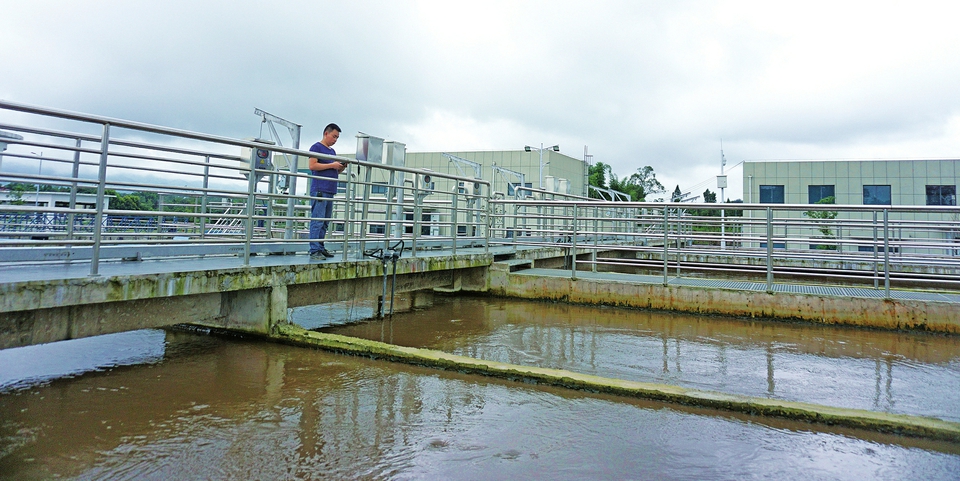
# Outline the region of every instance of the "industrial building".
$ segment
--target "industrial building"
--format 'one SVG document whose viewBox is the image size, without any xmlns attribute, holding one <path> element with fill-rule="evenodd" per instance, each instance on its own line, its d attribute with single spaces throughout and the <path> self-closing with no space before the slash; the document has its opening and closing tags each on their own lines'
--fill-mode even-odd
<svg viewBox="0 0 960 481">
<path fill-rule="evenodd" d="M 924 159 L 920 160 L 826 160 L 794 161 L 745 161 L 743 165 L 743 198 L 746 203 L 779 204 L 814 204 L 833 196 L 834 204 L 902 207 L 907 206 L 956 206 L 958 177 L 960 177 L 960 159 Z M 919 212 L 901 211 L 890 212 L 890 220 L 897 222 L 899 227 L 893 235 L 902 240 L 916 239 L 916 233 L 922 230 L 929 235 L 929 229 L 911 229 L 910 223 L 917 225 L 941 222 L 948 220 L 956 221 L 957 213 Z M 841 212 L 835 222 L 838 229 L 849 228 L 845 235 L 872 241 L 876 234 L 872 228 L 859 228 L 868 225 L 874 214 L 870 212 Z M 937 241 L 951 241 L 960 237 L 953 229 L 943 228 Z M 785 242 L 773 244 L 775 248 L 805 248 Z M 803 217 L 806 212 L 784 212 L 785 217 Z M 855 249 L 861 251 L 873 251 L 873 247 L 866 242 Z M 755 211 L 745 211 L 744 216 L 755 217 L 763 214 Z M 809 248 L 823 248 L 812 242 Z"/>
</svg>

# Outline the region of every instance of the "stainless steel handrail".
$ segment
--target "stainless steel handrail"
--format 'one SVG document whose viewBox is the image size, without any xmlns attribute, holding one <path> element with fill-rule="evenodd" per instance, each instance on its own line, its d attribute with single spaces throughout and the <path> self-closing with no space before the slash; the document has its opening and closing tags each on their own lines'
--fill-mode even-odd
<svg viewBox="0 0 960 481">
<path fill-rule="evenodd" d="M 0 182 L 42 184 L 71 190 L 69 204 L 57 198 L 57 205 L 40 205 L 41 192 L 8 192 L 6 205 L 0 205 L 0 261 L 16 262 L 33 248 L 60 249 L 57 259 L 68 258 L 79 248 L 90 248 L 91 275 L 97 275 L 102 246 L 122 247 L 138 242 L 157 247 L 160 254 L 164 245 L 243 243 L 243 265 L 248 265 L 252 247 L 268 244 L 282 245 L 285 254 L 305 249 L 309 219 L 308 195 L 288 194 L 277 189 L 273 180 L 280 177 L 307 182 L 312 176 L 300 170 L 294 172 L 257 168 L 253 161 L 235 154 L 239 147 L 264 148 L 264 144 L 143 123 L 0 101 L 0 112 L 6 110 L 32 114 L 25 124 L 0 123 L 0 128 L 24 133 L 22 140 L 9 139 L 7 152 L 0 152 Z M 367 195 L 337 195 L 327 242 L 342 244 L 344 259 L 350 251 L 361 257 L 364 241 L 392 242 L 404 239 L 450 245 L 488 245 L 487 214 L 490 185 L 487 181 L 405 167 L 398 167 L 270 145 L 270 152 L 333 159 L 393 178 L 398 172 L 421 179 L 424 175 L 454 183 L 467 180 L 478 185 L 479 194 L 430 190 L 420 183 L 393 186 L 396 198 L 368 196 L 374 182 L 363 182 L 348 175 L 340 180 L 354 193 Z M 142 210 L 107 207 L 111 190 L 119 193 L 135 191 L 154 196 L 161 202 L 157 208 Z M 379 234 L 353 229 L 360 223 L 398 227 Z M 361 203 L 374 206 L 372 218 L 353 218 Z M 149 143 L 129 138 L 128 130 L 138 137 L 145 133 L 158 135 L 161 141 Z M 29 123 L 48 125 L 57 122 L 75 126 L 68 129 L 37 127 Z M 92 124 L 103 130 L 100 136 L 72 131 L 88 130 Z M 82 188 L 96 189 L 95 202 L 83 197 Z M 406 218 L 424 208 L 431 220 Z M 297 229 L 277 229 L 275 223 L 287 223 Z M 44 172 L 24 165 L 39 162 Z M 466 235 L 456 233 L 456 226 L 466 227 Z M 73 165 L 68 175 L 60 164 Z M 422 202 L 428 196 L 440 202 Z M 163 206 L 164 197 L 173 200 Z M 420 235 L 424 224 L 428 234 Z"/>
</svg>

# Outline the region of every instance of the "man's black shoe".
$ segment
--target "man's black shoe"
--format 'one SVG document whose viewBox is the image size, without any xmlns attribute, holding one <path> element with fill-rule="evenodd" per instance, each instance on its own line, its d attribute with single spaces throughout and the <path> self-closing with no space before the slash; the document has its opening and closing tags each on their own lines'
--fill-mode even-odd
<svg viewBox="0 0 960 481">
<path fill-rule="evenodd" d="M 310 258 L 313 259 L 325 259 L 325 257 L 322 252 L 318 251 L 317 252 L 313 252 L 309 253 Z"/>
<path fill-rule="evenodd" d="M 327 258 L 331 258 L 335 256 L 324 248 L 322 248 L 317 252 L 321 255 Z"/>
</svg>

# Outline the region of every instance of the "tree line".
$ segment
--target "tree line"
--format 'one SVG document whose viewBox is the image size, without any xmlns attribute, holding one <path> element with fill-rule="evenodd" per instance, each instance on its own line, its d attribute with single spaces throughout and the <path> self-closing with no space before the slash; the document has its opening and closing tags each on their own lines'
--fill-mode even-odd
<svg viewBox="0 0 960 481">
<path fill-rule="evenodd" d="M 117 191 L 113 189 L 106 189 L 104 194 L 112 196 L 110 203 L 111 209 L 137 211 L 159 211 L 160 199 L 159 193 L 136 191 L 126 193 Z M 29 192 L 70 192 L 70 187 L 40 184 L 38 189 L 37 184 L 12 182 L 2 186 L 5 190 L 9 190 L 11 195 L 11 205 L 24 205 L 23 194 Z M 164 211 L 181 212 L 192 212 L 191 206 L 183 205 L 195 203 L 197 199 L 183 196 L 165 196 L 166 203 L 179 205 L 164 205 Z M 97 189 L 93 187 L 78 187 L 77 193 L 84 194 L 97 194 Z"/>
<path fill-rule="evenodd" d="M 656 178 L 656 174 L 651 166 L 645 166 L 628 176 L 621 178 L 613 172 L 611 166 L 598 161 L 596 164 L 589 166 L 588 175 L 589 185 L 602 189 L 607 189 L 624 194 L 633 202 L 643 202 L 648 201 L 647 197 L 666 193 L 666 189 Z M 720 216 L 720 208 L 715 209 L 689 209 L 688 214 L 700 216 Z M 716 193 L 706 189 L 703 194 L 703 203 L 717 203 Z M 678 185 L 670 196 L 670 202 L 681 202 L 683 195 Z M 726 216 L 742 216 L 742 210 L 732 210 L 724 208 Z M 606 198 L 598 191 L 590 189 L 589 196 L 596 199 Z M 726 203 L 742 203 L 742 200 L 733 201 L 727 200 Z"/>
</svg>

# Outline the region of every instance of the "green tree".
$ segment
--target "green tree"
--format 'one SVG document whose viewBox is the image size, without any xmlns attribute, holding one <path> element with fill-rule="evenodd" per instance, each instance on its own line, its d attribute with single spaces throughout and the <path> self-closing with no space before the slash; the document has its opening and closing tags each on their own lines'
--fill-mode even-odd
<svg viewBox="0 0 960 481">
<path fill-rule="evenodd" d="M 663 185 L 656 179 L 656 175 L 650 165 L 639 169 L 628 177 L 624 179 L 619 179 L 615 174 L 611 174 L 610 188 L 619 192 L 629 195 L 631 201 L 646 201 L 648 196 L 665 192 Z"/>
<path fill-rule="evenodd" d="M 689 212 L 693 215 L 699 216 L 703 216 L 720 217 L 720 209 L 691 209 Z M 716 203 L 716 193 L 706 189 L 703 193 L 703 203 Z"/>
<path fill-rule="evenodd" d="M 819 230 L 824 239 L 833 239 L 835 236 L 830 226 L 832 220 L 836 219 L 838 212 L 827 210 L 810 210 L 803 213 L 809 218 L 815 219 Z M 821 199 L 815 203 L 820 205 L 829 204 L 835 204 L 835 196 L 829 196 Z M 817 245 L 816 249 L 832 250 L 836 249 L 836 245 Z"/>
<path fill-rule="evenodd" d="M 671 196 L 671 202 L 681 202 L 683 198 L 683 194 L 679 187 L 679 185 L 677 185 Z"/>
<path fill-rule="evenodd" d="M 590 186 L 592 186 L 605 189 L 608 188 L 606 179 L 611 172 L 611 167 L 608 165 L 598 161 L 597 163 L 588 167 L 588 182 Z M 596 190 L 590 190 L 588 195 L 592 198 L 603 198 Z"/>
</svg>

